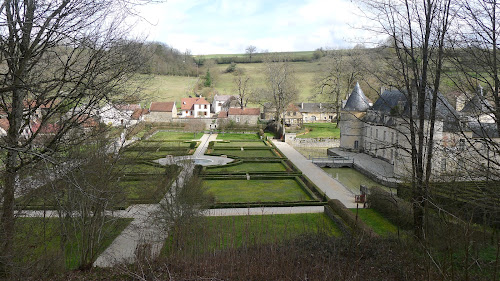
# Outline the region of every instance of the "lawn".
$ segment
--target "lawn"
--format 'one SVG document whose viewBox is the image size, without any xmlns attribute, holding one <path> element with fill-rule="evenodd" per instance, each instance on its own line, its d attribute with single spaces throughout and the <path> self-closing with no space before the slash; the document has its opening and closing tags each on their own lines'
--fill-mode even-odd
<svg viewBox="0 0 500 281">
<path fill-rule="evenodd" d="M 281 163 L 258 162 L 245 162 L 240 164 L 235 165 L 223 166 L 215 168 L 211 168 L 206 170 L 208 172 L 244 172 L 267 171 L 286 171 L 286 167 Z"/>
<path fill-rule="evenodd" d="M 165 140 L 196 140 L 200 139 L 203 135 L 203 133 L 199 133 L 179 132 L 173 132 L 159 131 L 147 139 L 150 140 L 160 141 Z"/>
<path fill-rule="evenodd" d="M 354 213 L 358 212 L 358 217 L 362 220 L 368 225 L 378 234 L 382 236 L 386 236 L 390 234 L 393 234 L 397 232 L 397 227 L 376 211 L 372 209 L 350 209 Z"/>
<path fill-rule="evenodd" d="M 217 136 L 217 140 L 229 140 L 227 141 L 234 140 L 260 140 L 260 136 L 257 133 L 253 134 L 233 133 L 219 133 Z"/>
<path fill-rule="evenodd" d="M 331 175 L 334 179 L 338 177 L 338 181 L 340 181 L 343 185 L 356 194 L 360 194 L 360 185 L 364 185 L 370 187 L 377 186 L 389 191 L 389 188 L 382 185 L 374 181 L 352 168 L 322 168 L 326 173 Z"/>
<path fill-rule="evenodd" d="M 118 183 L 125 190 L 127 204 L 142 203 L 151 203 L 149 204 L 157 203 L 163 198 L 167 190 L 166 191 L 167 186 L 161 185 L 159 179 L 148 179 L 150 180 L 130 181 L 125 181 Z"/>
<path fill-rule="evenodd" d="M 124 151 L 122 154 L 122 158 L 127 158 L 131 160 L 131 161 L 138 160 L 154 160 L 162 158 L 164 158 L 168 155 L 178 156 L 183 155 L 188 155 L 188 150 L 187 148 L 185 149 L 183 148 L 178 150 L 160 151 L 134 151 L 132 150 L 128 151 Z"/>
<path fill-rule="evenodd" d="M 24 264 L 33 263 L 42 266 L 40 263 L 47 262 L 55 262 L 65 266 L 68 269 L 76 269 L 78 265 L 77 245 L 78 241 L 78 236 L 68 236 L 69 240 L 65 248 L 66 259 L 63 261 L 63 254 L 61 251 L 61 242 L 60 221 L 56 218 L 18 218 L 16 221 L 16 247 L 15 252 Z M 112 242 L 128 225 L 133 219 L 116 219 L 111 223 L 104 226 L 102 241 L 98 249 L 96 257 L 106 249 Z"/>
<path fill-rule="evenodd" d="M 215 143 L 215 147 L 258 147 L 267 146 L 265 142 L 263 141 L 252 141 L 254 142 L 246 141 L 231 141 L 229 142 L 217 142 Z"/>
<path fill-rule="evenodd" d="M 179 254 L 182 255 L 197 255 L 209 252 L 226 249 L 233 249 L 267 243 L 274 243 L 289 240 L 310 233 L 325 233 L 332 236 L 340 236 L 341 233 L 335 224 L 323 213 L 307 214 L 272 215 L 250 216 L 208 217 L 201 218 L 195 223 L 189 225 L 173 235 L 169 236 L 162 250 L 162 255 L 166 256 Z"/>
<path fill-rule="evenodd" d="M 286 179 L 264 180 L 260 179 L 256 180 L 214 180 L 204 179 L 204 185 L 208 190 L 208 192 L 214 195 L 217 202 L 230 203 L 259 202 L 288 202 L 309 200 L 313 200 L 301 187 L 298 182 L 293 179 Z"/>
<path fill-rule="evenodd" d="M 253 150 L 229 149 L 215 149 L 211 152 L 217 154 L 229 155 L 244 158 L 265 157 L 277 157 L 272 151 L 271 149 L 264 149 L 260 150 L 251 149 Z"/>
<path fill-rule="evenodd" d="M 190 146 L 191 142 L 189 141 L 141 141 L 129 147 L 133 148 L 138 147 L 158 147 L 156 148 L 170 147 L 174 148 L 178 147 L 187 148 Z"/>
<path fill-rule="evenodd" d="M 120 165 L 116 167 L 117 170 L 121 172 L 126 174 L 131 173 L 139 173 L 160 174 L 164 174 L 165 172 L 165 168 L 163 167 L 145 164 L 140 163 L 142 164 L 136 164 Z"/>
<path fill-rule="evenodd" d="M 310 123 L 308 124 L 304 124 L 303 127 L 305 129 L 305 133 L 299 135 L 298 133 L 297 138 L 336 138 L 336 139 L 340 138 L 340 128 L 336 128 L 336 123 Z"/>
</svg>

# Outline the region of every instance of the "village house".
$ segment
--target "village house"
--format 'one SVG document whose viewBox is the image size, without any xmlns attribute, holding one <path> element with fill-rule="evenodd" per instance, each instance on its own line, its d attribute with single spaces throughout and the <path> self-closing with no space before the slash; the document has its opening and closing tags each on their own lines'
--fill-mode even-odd
<svg viewBox="0 0 500 281">
<path fill-rule="evenodd" d="M 99 110 L 100 122 L 104 124 L 114 126 L 114 127 L 119 126 L 123 126 L 130 125 L 131 121 L 131 117 L 134 112 L 135 111 L 141 108 L 139 104 L 116 104 L 118 105 L 111 104 L 107 104 Z"/>
<path fill-rule="evenodd" d="M 192 97 L 188 98 L 181 98 L 181 117 L 186 118 L 184 117 L 205 118 L 210 118 L 211 116 L 210 112 L 211 104 L 202 97 L 197 97 L 193 98 Z"/>
<path fill-rule="evenodd" d="M 148 111 L 147 114 L 144 112 L 142 112 L 143 120 L 146 122 L 166 122 L 170 121 L 174 118 L 177 118 L 177 108 L 175 102 L 152 102 Z M 136 115 L 140 115 L 139 111 Z"/>
<path fill-rule="evenodd" d="M 298 106 L 292 103 L 287 106 L 284 115 L 284 121 L 286 126 L 302 126 L 303 120 L 303 116 Z M 270 103 L 266 103 L 263 107 L 264 109 L 261 118 L 262 119 L 270 121 L 274 121 L 276 118 L 276 108 Z"/>
<path fill-rule="evenodd" d="M 212 104 L 212 108 L 213 112 L 217 114 L 218 113 L 222 110 L 224 109 L 225 104 L 227 105 L 230 101 L 235 99 L 235 97 L 230 95 L 220 95 L 216 94 L 213 99 Z"/>
<path fill-rule="evenodd" d="M 243 108 L 245 109 L 237 108 L 229 108 L 228 111 L 224 111 L 219 112 L 218 117 L 218 121 L 222 124 L 225 122 L 234 122 L 235 124 L 246 125 L 257 125 L 259 120 L 260 114 L 260 108 Z"/>
<path fill-rule="evenodd" d="M 298 106 L 303 119 L 303 123 L 326 122 L 332 122 L 336 117 L 336 111 L 334 103 L 297 103 L 296 106 Z"/>
</svg>

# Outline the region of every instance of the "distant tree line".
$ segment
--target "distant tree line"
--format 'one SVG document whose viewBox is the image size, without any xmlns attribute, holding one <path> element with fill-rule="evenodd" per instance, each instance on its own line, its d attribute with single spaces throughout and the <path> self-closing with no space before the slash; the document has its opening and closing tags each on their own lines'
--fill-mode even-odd
<svg viewBox="0 0 500 281">
<path fill-rule="evenodd" d="M 146 42 L 145 45 L 146 52 L 148 55 L 141 72 L 147 74 L 175 75 L 184 76 L 194 76 L 198 75 L 197 66 L 194 59 L 189 50 L 182 52 L 164 43 L 158 42 Z"/>
</svg>

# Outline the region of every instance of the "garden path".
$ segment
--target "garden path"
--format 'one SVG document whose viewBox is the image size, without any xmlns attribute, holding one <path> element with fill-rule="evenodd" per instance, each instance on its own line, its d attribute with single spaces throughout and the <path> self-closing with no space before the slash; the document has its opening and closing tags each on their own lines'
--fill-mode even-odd
<svg viewBox="0 0 500 281">
<path fill-rule="evenodd" d="M 337 199 L 343 203 L 348 208 L 356 208 L 356 204 L 354 198 L 354 194 L 352 193 L 338 181 L 332 178 L 321 169 L 310 161 L 288 144 L 274 139 L 273 142 L 280 151 L 299 169 L 331 199 Z"/>
</svg>

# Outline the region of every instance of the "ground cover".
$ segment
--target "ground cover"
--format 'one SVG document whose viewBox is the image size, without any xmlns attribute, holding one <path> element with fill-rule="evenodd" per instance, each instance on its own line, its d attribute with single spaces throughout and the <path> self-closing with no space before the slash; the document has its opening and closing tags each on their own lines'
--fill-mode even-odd
<svg viewBox="0 0 500 281">
<path fill-rule="evenodd" d="M 26 265 L 34 263 L 37 266 L 42 266 L 40 262 L 50 262 L 63 265 L 68 269 L 76 269 L 78 262 L 77 247 L 80 237 L 70 236 L 66 238 L 70 240 L 66 243 L 63 254 L 61 247 L 61 240 L 60 221 L 56 218 L 18 218 L 16 221 L 16 234 L 15 238 L 16 252 L 19 259 Z M 103 235 L 101 244 L 97 251 L 95 258 L 97 258 L 128 225 L 133 219 L 117 219 L 111 224 L 103 225 Z"/>
<path fill-rule="evenodd" d="M 327 151 L 328 147 L 304 147 L 294 146 L 294 149 L 298 151 L 300 153 L 305 157 L 309 159 L 312 157 L 327 157 Z"/>
<path fill-rule="evenodd" d="M 226 249 L 246 247 L 261 244 L 275 243 L 293 239 L 301 235 L 317 233 L 322 233 L 331 236 L 340 236 L 341 233 L 335 224 L 323 213 L 307 214 L 272 215 L 250 216 L 206 217 L 204 217 L 173 234 L 169 236 L 162 250 L 162 255 L 166 256 L 179 254 L 196 255 L 202 254 L 208 252 Z"/>
<path fill-rule="evenodd" d="M 152 75 L 138 74 L 135 79 L 142 87 L 142 105 L 147 108 L 149 107 L 151 101 L 175 101 L 179 103 L 181 98 L 187 97 L 192 94 L 195 85 L 198 80 L 198 77 L 175 76 L 167 75 Z"/>
<path fill-rule="evenodd" d="M 358 218 L 362 220 L 369 226 L 378 234 L 382 236 L 388 236 L 386 235 L 397 233 L 397 227 L 379 213 L 375 210 L 371 209 L 350 209 L 353 213 L 357 214 Z"/>
<path fill-rule="evenodd" d="M 217 140 L 229 140 L 227 141 L 236 140 L 260 140 L 260 136 L 256 133 L 254 134 L 234 133 L 219 133 L 217 136 Z"/>
<path fill-rule="evenodd" d="M 165 169 L 163 166 L 159 166 L 140 163 L 131 163 L 133 164 L 120 165 L 115 168 L 119 171 L 119 172 L 127 174 L 134 173 L 139 173 L 158 174 L 163 174 L 165 173 Z"/>
<path fill-rule="evenodd" d="M 253 149 L 249 150 L 233 149 L 214 149 L 211 153 L 217 154 L 234 156 L 244 158 L 265 157 L 277 157 L 279 156 L 275 155 L 271 149 Z"/>
<path fill-rule="evenodd" d="M 205 179 L 203 183 L 209 193 L 215 196 L 217 202 L 228 203 L 262 202 L 288 202 L 312 200 L 312 199 L 304 190 L 295 179 L 252 179 L 248 180 L 232 179 L 217 180 Z"/>
<path fill-rule="evenodd" d="M 340 138 L 340 128 L 336 128 L 336 123 L 307 123 L 302 125 L 304 130 L 303 133 L 298 134 L 296 138 L 336 138 L 336 139 Z"/>
<path fill-rule="evenodd" d="M 225 165 L 213 168 L 206 169 L 206 172 L 246 172 L 267 171 L 281 171 L 285 172 L 287 170 L 285 166 L 281 163 L 259 162 L 244 162 L 239 164 L 233 165 Z"/>
<path fill-rule="evenodd" d="M 251 141 L 253 142 L 247 141 L 231 141 L 227 142 L 215 142 L 215 147 L 258 147 L 267 146 L 267 144 L 263 141 Z"/>
<path fill-rule="evenodd" d="M 152 151 L 124 151 L 122 154 L 122 159 L 130 159 L 131 161 L 144 160 L 154 160 L 167 157 L 167 155 L 179 156 L 188 154 L 188 149 L 176 149 L 178 150 L 174 150 Z"/>
<path fill-rule="evenodd" d="M 168 184 L 162 184 L 162 181 L 156 177 L 154 178 L 145 178 L 142 180 L 125 180 L 119 183 L 119 186 L 123 188 L 126 197 L 123 208 L 131 204 L 150 204 L 157 203 L 163 198 L 165 193 L 167 192 Z"/>
<path fill-rule="evenodd" d="M 152 135 L 148 140 L 154 140 L 158 141 L 167 140 L 195 140 L 200 139 L 203 135 L 203 133 L 177 132 L 163 131 L 159 131 Z"/>
<path fill-rule="evenodd" d="M 383 188 L 385 190 L 391 189 L 382 185 L 368 178 L 359 172 L 352 168 L 322 168 L 326 173 L 330 174 L 333 178 L 337 178 L 343 185 L 356 194 L 360 194 L 360 185 L 364 185 L 369 187 L 376 186 Z"/>
</svg>

